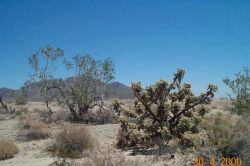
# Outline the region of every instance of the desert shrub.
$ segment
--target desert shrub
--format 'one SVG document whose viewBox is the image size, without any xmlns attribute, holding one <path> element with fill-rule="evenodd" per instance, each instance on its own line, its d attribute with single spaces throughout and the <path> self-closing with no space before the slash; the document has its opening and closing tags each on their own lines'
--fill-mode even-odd
<svg viewBox="0 0 250 166">
<path fill-rule="evenodd" d="M 53 123 L 59 123 L 68 119 L 69 117 L 68 112 L 64 111 L 57 111 L 59 112 L 54 112 L 49 119 L 49 122 L 51 123 L 55 122 Z"/>
<path fill-rule="evenodd" d="M 23 105 L 27 104 L 27 98 L 24 94 L 20 94 L 22 95 L 18 95 L 16 98 L 15 103 L 17 105 Z"/>
<path fill-rule="evenodd" d="M 202 118 L 207 111 L 205 105 L 209 103 L 217 90 L 217 86 L 210 84 L 206 92 L 198 96 L 194 95 L 191 90 L 191 85 L 186 83 L 182 84 L 181 82 L 184 76 L 185 71 L 179 68 L 175 74 L 172 82 L 168 82 L 164 80 L 160 80 L 155 83 L 155 85 L 143 89 L 140 82 L 134 83 L 131 85 L 134 92 L 135 101 L 134 102 L 134 110 L 127 110 L 122 107 L 120 102 L 116 100 L 114 102 L 114 108 L 118 114 L 123 134 L 122 141 L 118 141 L 118 145 L 129 147 L 134 147 L 138 146 L 143 147 L 151 147 L 157 145 L 161 148 L 164 148 L 168 141 L 174 138 L 179 139 L 183 143 L 187 142 L 182 146 L 196 146 L 191 143 L 193 139 L 199 132 L 198 128 Z M 188 142 L 187 139 L 191 139 Z"/>
<path fill-rule="evenodd" d="M 64 111 L 60 110 L 61 111 L 54 111 L 51 115 L 49 112 L 45 111 L 41 111 L 39 112 L 41 120 L 42 121 L 45 123 L 60 123 L 64 121 L 70 120 L 71 119 L 70 114 L 68 111 Z"/>
<path fill-rule="evenodd" d="M 118 117 L 114 111 L 115 110 L 111 109 L 104 108 L 102 109 L 94 109 L 88 112 L 84 113 L 84 115 L 82 115 L 78 122 L 88 124 L 112 124 L 117 123 L 118 119 Z M 74 117 L 72 114 L 65 113 L 64 115 L 64 119 L 67 120 L 68 120 L 74 123 L 75 122 Z"/>
<path fill-rule="evenodd" d="M 30 128 L 31 124 L 32 123 L 39 122 L 41 117 L 40 118 L 40 114 L 36 112 L 32 112 L 28 111 L 27 114 L 25 110 L 24 112 L 26 113 L 21 113 L 18 117 L 18 122 L 21 127 L 22 125 L 22 128 Z"/>
<path fill-rule="evenodd" d="M 85 118 L 86 116 L 85 122 L 89 123 L 98 124 L 104 124 L 113 123 L 117 122 L 117 117 L 115 113 L 111 110 L 106 110 L 106 109 L 104 110 L 98 110 L 86 113 Z"/>
<path fill-rule="evenodd" d="M 222 81 L 232 90 L 233 96 L 230 96 L 230 98 L 234 107 L 233 108 L 232 110 L 237 113 L 237 114 L 242 115 L 250 114 L 250 82 L 249 69 L 246 67 L 244 67 L 242 71 L 236 74 L 236 78 L 231 80 L 232 79 L 227 78 Z"/>
<path fill-rule="evenodd" d="M 248 131 L 245 135 L 246 142 L 245 146 L 246 145 L 243 149 L 242 153 L 241 151 L 241 155 L 243 159 L 243 161 L 244 161 L 246 165 L 250 165 L 250 138 L 249 140 L 250 136 L 250 132 Z M 248 123 L 249 125 L 249 122 Z"/>
<path fill-rule="evenodd" d="M 249 122 L 245 120 L 244 121 L 241 117 L 230 114 L 225 114 L 218 112 L 219 113 L 212 114 L 208 117 L 206 117 L 203 123 L 203 126 L 206 131 L 207 138 L 206 143 L 207 147 L 217 150 L 223 155 L 221 156 L 230 157 L 234 157 L 239 156 L 245 159 L 249 158 L 250 152 L 250 143 L 249 139 L 250 133 Z"/>
<path fill-rule="evenodd" d="M 16 145 L 13 141 L 2 139 L 0 139 L 0 160 L 3 160 L 8 158 L 12 158 L 18 151 L 18 149 Z"/>
<path fill-rule="evenodd" d="M 44 139 L 48 138 L 51 134 L 51 132 L 49 127 L 50 126 L 44 123 L 38 122 L 32 122 L 27 124 L 25 125 L 27 126 L 23 126 L 27 129 L 27 131 L 23 133 L 25 133 L 26 140 L 35 140 Z"/>
<path fill-rule="evenodd" d="M 42 112 L 42 110 L 38 108 L 33 108 L 33 110 L 31 111 L 36 112 Z"/>
<path fill-rule="evenodd" d="M 41 129 L 36 129 L 32 128 L 30 129 L 29 129 L 26 135 L 27 140 L 33 140 L 46 139 L 50 134 L 51 133 L 47 130 Z"/>
<path fill-rule="evenodd" d="M 19 121 L 18 122 L 21 127 L 22 125 L 22 128 L 29 128 L 30 126 L 31 118 L 30 114 L 24 115 L 23 114 L 19 116 Z"/>
<path fill-rule="evenodd" d="M 56 139 L 55 142 L 51 148 L 52 155 L 54 156 L 58 156 L 64 158 L 76 158 L 80 157 L 84 149 L 91 149 L 93 145 L 90 133 L 88 129 L 84 126 L 80 126 L 69 124 L 67 125 L 65 125 L 63 131 L 59 133 L 59 134 Z"/>
<path fill-rule="evenodd" d="M 16 110 L 15 114 L 18 115 L 27 115 L 29 111 L 28 108 L 24 107 L 25 108 L 21 108 L 17 110 Z"/>
<path fill-rule="evenodd" d="M 210 108 L 213 109 L 217 109 L 217 107 L 218 106 L 214 105 Z"/>
<path fill-rule="evenodd" d="M 20 107 L 22 108 L 18 109 L 13 113 L 12 113 L 10 118 L 13 119 L 15 119 L 17 117 L 21 118 L 19 117 L 24 117 L 29 114 L 29 112 L 28 108 L 24 107 Z"/>
<path fill-rule="evenodd" d="M 53 112 L 49 112 L 45 110 L 41 110 L 39 113 L 41 120 L 45 123 L 51 123 L 52 121 L 50 120 L 52 120 L 52 116 L 54 112 L 52 113 Z M 55 118 L 55 114 L 53 117 L 54 118 Z"/>
</svg>

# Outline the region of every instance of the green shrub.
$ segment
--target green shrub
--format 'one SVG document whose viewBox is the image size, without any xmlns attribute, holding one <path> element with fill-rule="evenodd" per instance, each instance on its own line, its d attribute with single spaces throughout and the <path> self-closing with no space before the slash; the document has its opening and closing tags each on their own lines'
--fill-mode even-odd
<svg viewBox="0 0 250 166">
<path fill-rule="evenodd" d="M 175 74 L 172 82 L 168 82 L 164 80 L 160 80 L 155 83 L 155 85 L 143 89 L 140 82 L 133 83 L 132 88 L 134 92 L 134 110 L 127 110 L 121 107 L 121 103 L 119 101 L 115 100 L 113 105 L 119 117 L 119 121 L 121 125 L 122 131 L 120 131 L 121 138 L 118 142 L 118 146 L 123 147 L 133 147 L 137 146 L 144 147 L 151 147 L 156 145 L 160 148 L 163 148 L 171 139 L 176 138 L 182 142 L 184 146 L 193 146 L 196 144 L 191 143 L 199 131 L 198 128 L 202 118 L 207 111 L 205 105 L 209 103 L 217 90 L 217 86 L 210 84 L 206 92 L 198 96 L 194 95 L 191 90 L 191 85 L 186 83 L 181 83 L 185 73 L 186 72 L 179 68 Z"/>
<path fill-rule="evenodd" d="M 22 95 L 18 95 L 16 98 L 15 103 L 17 105 L 23 105 L 27 104 L 27 98 L 24 94 L 20 94 Z"/>
<path fill-rule="evenodd" d="M 231 90 L 233 94 L 233 96 L 230 96 L 230 98 L 234 107 L 233 106 L 233 111 L 240 115 L 243 115 L 250 114 L 250 82 L 249 69 L 246 67 L 244 67 L 242 71 L 236 74 L 236 78 L 232 80 L 228 78 L 224 79 L 223 81 Z"/>
<path fill-rule="evenodd" d="M 250 140 L 249 142 L 250 131 L 249 122 L 245 120 L 244 121 L 241 117 L 230 114 L 214 113 L 216 114 L 211 114 L 210 117 L 206 117 L 203 123 L 203 126 L 206 131 L 207 138 L 206 143 L 207 146 L 213 148 L 218 149 L 220 153 L 221 152 L 223 156 L 227 157 L 231 157 L 240 156 L 244 158 L 245 158 L 249 157 L 250 153 Z"/>
<path fill-rule="evenodd" d="M 8 158 L 12 158 L 18 151 L 18 149 L 16 145 L 13 141 L 2 139 L 0 139 L 0 160 L 3 160 Z"/>
</svg>

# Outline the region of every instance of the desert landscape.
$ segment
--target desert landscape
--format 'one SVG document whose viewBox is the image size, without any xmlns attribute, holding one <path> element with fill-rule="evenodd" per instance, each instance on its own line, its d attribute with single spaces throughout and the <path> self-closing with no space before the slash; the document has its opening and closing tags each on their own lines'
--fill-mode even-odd
<svg viewBox="0 0 250 166">
<path fill-rule="evenodd" d="M 29 102 L 25 105 L 19 106 L 13 106 L 18 110 L 13 114 L 9 114 L 2 110 L 1 109 L 0 131 L 1 139 L 5 139 L 16 143 L 18 151 L 11 159 L 3 160 L 0 161 L 0 165 L 7 166 L 13 166 L 17 165 L 24 166 L 31 166 L 36 165 L 40 166 L 49 165 L 60 165 L 56 162 L 62 162 L 62 159 L 58 159 L 52 155 L 49 149 L 53 144 L 58 133 L 63 130 L 64 127 L 71 123 L 65 119 L 65 112 L 59 112 L 62 110 L 58 107 L 55 107 L 56 112 L 55 113 L 49 122 L 45 120 L 44 113 L 46 107 L 44 103 L 40 102 Z M 90 132 L 91 139 L 93 139 L 93 149 L 85 151 L 83 155 L 84 157 L 80 159 L 67 159 L 65 165 L 94 165 L 98 166 L 115 165 L 160 165 L 164 166 L 179 165 L 193 165 L 194 157 L 198 154 L 194 152 L 185 153 L 183 154 L 180 149 L 176 148 L 173 152 L 157 156 L 153 154 L 148 155 L 140 154 L 135 155 L 130 151 L 123 151 L 116 148 L 117 136 L 120 125 L 116 123 L 114 124 L 71 124 L 77 126 L 85 126 Z M 33 138 L 26 138 L 27 134 L 24 128 L 28 124 L 30 125 L 39 124 L 38 130 L 44 130 L 50 134 L 44 138 L 36 138 L 35 134 Z M 225 112 L 225 109 L 230 107 L 230 102 L 227 100 L 219 99 L 212 102 L 210 106 L 211 114 L 218 112 Z M 131 101 L 125 100 L 124 103 L 131 104 Z M 38 132 L 36 137 L 40 137 Z M 176 157 L 171 158 L 171 154 Z"/>
<path fill-rule="evenodd" d="M 0 0 L 0 166 L 250 166 L 250 32 L 250 1 L 211 1 L 129 0 L 123 1 L 111 0 Z"/>
<path fill-rule="evenodd" d="M 71 165 L 102 166 L 128 166 L 132 165 L 187 166 L 223 165 L 228 166 L 232 165 L 241 166 L 249 164 L 250 147 L 249 108 L 249 85 L 250 80 L 248 67 L 246 67 L 232 79 L 227 78 L 222 81 L 233 91 L 235 97 L 213 98 L 218 90 L 218 85 L 209 84 L 207 90 L 197 95 L 193 93 L 191 84 L 182 82 L 185 74 L 185 69 L 177 69 L 173 76 L 172 81 L 160 79 L 150 86 L 143 87 L 140 81 L 133 82 L 131 88 L 118 82 L 112 82 L 114 73 L 112 60 L 97 61 L 89 55 L 77 56 L 73 57 L 74 65 L 64 61 L 69 66 L 75 68 L 75 75 L 64 79 L 53 77 L 48 64 L 55 65 L 49 61 L 54 61 L 62 50 L 48 47 L 41 49 L 38 53 L 31 56 L 28 61 L 34 72 L 30 79 L 20 89 L 16 90 L 5 88 L 0 89 L 0 165 L 17 165 L 30 166 L 34 165 L 63 166 Z M 45 59 L 45 63 L 39 62 Z"/>
</svg>

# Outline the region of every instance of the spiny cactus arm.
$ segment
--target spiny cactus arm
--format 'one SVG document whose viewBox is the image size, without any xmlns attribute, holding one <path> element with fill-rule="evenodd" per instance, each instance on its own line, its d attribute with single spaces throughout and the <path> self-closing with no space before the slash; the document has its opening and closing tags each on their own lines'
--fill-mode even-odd
<svg viewBox="0 0 250 166">
<path fill-rule="evenodd" d="M 122 113 L 128 117 L 134 118 L 138 117 L 137 116 L 134 111 L 131 111 L 126 109 L 122 109 Z"/>
<path fill-rule="evenodd" d="M 137 115 L 135 111 L 130 111 L 132 110 L 125 109 L 121 107 L 121 103 L 117 100 L 114 100 L 113 103 L 113 107 L 116 112 L 120 118 L 121 116 L 123 120 L 124 118 L 124 114 L 125 116 L 126 117 L 137 118 L 138 115 Z"/>
<path fill-rule="evenodd" d="M 117 114 L 119 117 L 121 113 L 121 103 L 116 99 L 114 99 L 112 105 L 114 110 Z"/>
<path fill-rule="evenodd" d="M 160 119 L 151 111 L 150 106 L 148 102 L 148 98 L 147 97 L 146 92 L 142 92 L 141 82 L 140 84 L 140 82 L 136 82 L 132 84 L 132 88 L 134 92 L 134 95 L 137 99 L 144 107 L 146 112 L 149 112 L 152 117 L 154 120 L 154 122 L 157 121 L 160 123 Z"/>
<path fill-rule="evenodd" d="M 193 104 L 186 107 L 179 112 L 170 119 L 169 122 L 171 124 L 179 117 L 187 111 L 202 103 L 200 100 L 198 101 Z"/>
<path fill-rule="evenodd" d="M 214 98 L 214 94 L 218 89 L 219 88 L 215 85 L 211 84 L 209 84 L 207 92 L 202 94 L 198 97 L 195 98 L 193 102 L 193 104 L 187 105 L 186 105 L 184 109 L 172 117 L 169 121 L 170 124 L 173 124 L 174 121 L 183 114 L 190 109 L 191 109 L 198 105 L 205 104 L 209 103 L 211 100 L 213 96 Z"/>
<path fill-rule="evenodd" d="M 118 120 L 121 125 L 121 127 L 123 131 L 128 131 L 128 126 L 129 128 L 127 118 L 123 116 L 120 116 Z"/>
<path fill-rule="evenodd" d="M 185 73 L 185 70 L 183 69 L 179 69 L 181 68 L 177 69 L 176 74 L 175 72 L 173 81 L 177 83 L 179 86 L 181 82 L 181 81 L 184 77 Z"/>
<path fill-rule="evenodd" d="M 174 73 L 174 75 L 173 82 L 169 84 L 168 89 L 167 87 L 167 91 L 169 94 L 171 90 L 174 89 L 175 89 L 175 87 L 179 88 L 182 80 L 183 79 L 185 74 L 185 70 L 183 69 L 177 69 L 176 73 Z"/>
<path fill-rule="evenodd" d="M 150 107 L 147 103 L 146 101 L 145 103 L 144 99 L 143 101 L 141 97 L 138 93 L 135 93 L 135 97 L 141 102 L 144 107 L 146 112 L 147 112 L 151 115 L 154 120 L 153 124 L 156 120 L 157 121 L 160 123 L 160 119 L 158 118 L 157 117 L 151 110 Z"/>
</svg>

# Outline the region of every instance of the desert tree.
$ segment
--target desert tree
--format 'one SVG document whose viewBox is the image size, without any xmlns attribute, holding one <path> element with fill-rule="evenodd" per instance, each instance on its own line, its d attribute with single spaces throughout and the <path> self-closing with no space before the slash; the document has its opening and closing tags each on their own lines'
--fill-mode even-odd
<svg viewBox="0 0 250 166">
<path fill-rule="evenodd" d="M 55 85 L 47 88 L 47 92 L 53 89 L 57 89 L 60 94 L 58 98 L 58 102 L 61 103 L 68 108 L 72 115 L 74 120 L 77 121 L 84 120 L 88 121 L 85 116 L 88 112 L 90 110 L 97 108 L 101 111 L 105 107 L 103 102 L 108 90 L 108 85 L 114 78 L 114 66 L 112 60 L 109 58 L 102 60 L 96 60 L 89 55 L 82 55 L 78 54 L 71 59 L 73 60 L 64 60 L 64 64 L 69 71 L 73 71 L 74 74 L 73 77 L 68 78 L 65 80 L 58 80 L 58 83 Z"/>
<path fill-rule="evenodd" d="M 233 105 L 233 111 L 240 115 L 246 115 L 250 113 L 250 78 L 249 74 L 250 70 L 246 67 L 244 67 L 243 70 L 236 74 L 236 78 L 234 79 L 225 78 L 223 81 L 231 90 L 233 94 L 233 95 L 228 94 Z"/>
<path fill-rule="evenodd" d="M 28 62 L 32 69 L 33 69 L 33 73 L 29 74 L 31 79 L 27 82 L 26 83 L 26 87 L 30 86 L 34 86 L 32 88 L 38 89 L 38 91 L 50 114 L 51 115 L 52 114 L 52 110 L 50 105 L 52 100 L 52 96 L 48 93 L 47 88 L 53 85 L 54 83 L 53 71 L 56 69 L 55 62 L 60 58 L 64 56 L 64 52 L 63 50 L 59 48 L 45 47 L 46 48 L 42 48 L 37 52 L 32 55 L 32 56 L 28 58 Z"/>
<path fill-rule="evenodd" d="M 146 148 L 158 145 L 158 147 L 163 148 L 168 142 L 170 140 L 174 138 L 178 139 L 184 146 L 195 146 L 194 142 L 198 135 L 199 130 L 198 126 L 202 118 L 207 111 L 205 105 L 209 104 L 214 95 L 217 90 L 217 85 L 209 84 L 207 91 L 197 96 L 192 92 L 190 83 L 182 83 L 185 71 L 179 68 L 174 75 L 173 81 L 169 82 L 162 79 L 158 81 L 153 85 L 145 88 L 144 89 L 139 81 L 132 84 L 132 89 L 134 93 L 134 110 L 128 110 L 123 108 L 121 102 L 114 100 L 114 109 L 118 114 L 121 127 L 120 135 L 122 135 L 118 141 L 118 147 L 142 147 Z"/>
</svg>

